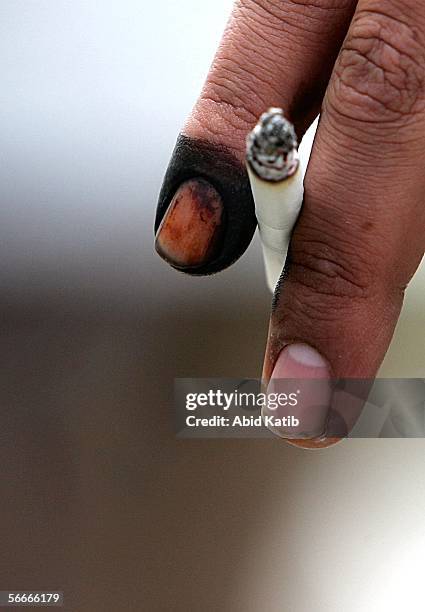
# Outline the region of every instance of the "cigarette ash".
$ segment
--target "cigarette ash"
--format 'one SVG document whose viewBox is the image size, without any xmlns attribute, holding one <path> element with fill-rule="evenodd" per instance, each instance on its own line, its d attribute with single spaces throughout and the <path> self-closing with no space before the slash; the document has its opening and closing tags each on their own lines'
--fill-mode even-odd
<svg viewBox="0 0 425 612">
<path fill-rule="evenodd" d="M 248 134 L 246 154 L 247 160 L 253 171 L 261 178 L 268 181 L 278 182 L 286 179 L 294 174 L 298 167 L 299 162 L 297 149 L 298 144 L 294 126 L 284 116 L 282 109 L 278 108 L 270 108 L 267 112 L 263 113 L 254 129 Z"/>
</svg>

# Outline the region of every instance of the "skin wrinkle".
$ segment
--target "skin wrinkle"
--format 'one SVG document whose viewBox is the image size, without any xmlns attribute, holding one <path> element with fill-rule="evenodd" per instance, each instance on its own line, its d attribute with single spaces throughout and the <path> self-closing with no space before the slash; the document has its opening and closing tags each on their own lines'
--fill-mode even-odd
<svg viewBox="0 0 425 612">
<path fill-rule="evenodd" d="M 256 55 L 262 58 L 262 61 L 254 64 L 257 69 L 263 72 L 264 64 L 270 54 L 270 41 L 267 37 L 254 36 L 250 35 L 250 28 L 245 28 L 249 31 L 243 46 L 243 50 L 254 56 Z M 231 47 L 232 53 L 240 52 L 241 46 L 236 46 L 230 43 L 228 47 Z M 280 43 L 282 42 L 279 35 L 276 42 Z M 248 20 L 248 16 L 244 15 L 244 20 Z"/>
<path fill-rule="evenodd" d="M 318 39 L 315 35 L 319 32 L 326 34 L 335 34 L 335 30 L 343 29 L 344 25 L 348 25 L 347 16 L 349 9 L 354 10 L 356 2 L 352 0 L 341 9 L 341 24 L 335 25 L 335 21 L 324 19 L 322 14 L 315 15 L 311 8 L 302 13 L 287 7 L 286 2 L 281 4 L 281 10 L 276 15 L 274 20 L 270 19 L 270 13 L 265 6 L 271 2 L 262 4 L 250 1 L 246 3 L 246 10 L 241 10 L 238 20 L 238 28 L 248 21 L 249 34 L 254 35 L 259 43 L 262 39 L 269 51 L 271 44 L 276 39 L 276 50 L 281 51 L 283 39 L 288 41 L 287 52 L 294 54 L 300 47 L 304 53 L 307 44 L 310 50 L 314 50 L 312 43 L 324 50 L 328 48 L 323 36 Z M 285 54 L 280 53 L 278 59 L 285 60 Z M 311 23 L 313 27 L 307 27 L 306 23 Z"/>
<path fill-rule="evenodd" d="M 272 324 L 275 331 L 272 340 L 273 345 L 278 343 L 282 348 L 287 345 L 296 342 L 305 342 L 305 337 L 302 332 L 291 336 L 283 332 L 283 328 L 286 323 L 300 318 L 300 309 L 303 309 L 302 314 L 302 318 L 306 321 L 313 318 L 317 321 L 318 310 L 315 302 L 305 308 L 301 300 L 294 299 L 292 302 L 287 302 L 285 305 L 284 319 L 277 311 L 272 310 Z M 337 339 L 339 333 L 337 329 L 335 332 L 329 332 L 329 326 L 332 330 L 332 325 L 344 309 L 340 308 L 337 313 L 333 310 L 324 310 L 320 311 L 319 320 L 327 325 L 327 329 L 322 334 L 316 334 L 315 338 L 317 343 L 328 341 L 333 338 Z M 276 349 L 276 353 L 281 352 Z"/>
<path fill-rule="evenodd" d="M 364 91 L 362 91 L 360 79 L 356 79 L 356 84 L 353 84 L 353 80 L 346 77 L 347 70 L 340 75 L 340 89 L 346 88 L 347 92 L 343 94 L 345 99 L 349 99 L 352 106 L 361 106 L 364 110 L 368 104 L 368 110 L 373 110 L 376 117 L 382 118 L 382 111 L 388 115 L 388 120 L 393 122 L 400 117 L 411 116 L 411 108 L 404 109 L 403 95 L 400 93 L 400 89 L 391 85 L 400 99 L 400 103 L 396 103 L 394 96 L 390 96 L 388 85 L 389 79 L 383 84 L 382 91 L 388 94 L 388 100 L 384 100 L 382 94 L 378 95 L 374 95 L 366 89 L 372 85 L 366 81 Z M 393 108 L 389 100 L 394 100 Z M 354 100 L 357 96 L 358 101 Z"/>
<path fill-rule="evenodd" d="M 313 274 L 309 282 L 312 287 L 324 282 L 328 292 L 330 282 L 320 276 L 329 271 L 329 267 L 326 260 L 330 260 L 336 274 L 355 285 L 360 285 L 367 295 L 383 286 L 402 286 L 403 282 L 399 279 L 394 282 L 394 276 L 398 261 L 401 255 L 400 246 L 405 251 L 405 240 L 394 231 L 394 226 L 404 227 L 407 221 L 402 218 L 404 209 L 399 215 L 386 208 L 387 198 L 383 198 L 381 193 L 367 194 L 368 204 L 367 208 L 359 206 L 357 213 L 352 211 L 351 218 L 347 219 L 348 211 L 342 202 L 338 209 L 329 208 L 328 202 L 334 201 L 334 197 L 316 185 L 315 193 L 321 193 L 321 201 L 309 200 L 309 210 L 305 212 L 295 233 L 290 256 L 302 272 L 306 268 L 315 268 L 321 274 Z M 375 229 L 372 235 L 363 231 L 361 226 L 365 222 L 372 223 Z M 395 255 L 393 263 L 389 257 L 388 250 Z M 348 187 L 341 184 L 339 188 L 341 192 Z M 362 279 L 360 283 L 356 279 Z M 336 277 L 335 282 L 339 284 Z"/>
<path fill-rule="evenodd" d="M 351 32 L 341 52 L 331 85 L 336 99 L 333 110 L 345 109 L 344 114 L 355 119 L 361 119 L 364 114 L 368 114 L 368 119 L 381 123 L 388 121 L 399 124 L 403 122 L 404 117 L 411 118 L 415 113 L 419 104 L 424 102 L 424 69 L 417 59 L 413 59 L 412 48 L 419 54 L 417 36 L 411 34 L 411 28 L 401 24 L 388 26 L 387 17 L 380 12 L 375 13 L 370 11 L 360 12 L 353 21 Z"/>
<path fill-rule="evenodd" d="M 361 283 L 355 282 L 353 274 L 346 274 L 346 272 L 339 262 L 315 255 L 308 256 L 307 254 L 301 253 L 302 263 L 291 260 L 290 264 L 291 268 L 291 282 L 298 286 L 302 286 L 310 290 L 314 290 L 315 294 L 319 296 L 326 296 L 334 298 L 348 298 L 350 302 L 350 310 L 352 306 L 351 300 L 356 299 L 367 299 L 371 296 L 365 287 L 366 283 Z M 317 306 L 314 311 L 317 318 Z"/>
<path fill-rule="evenodd" d="M 364 202 L 368 201 L 379 207 L 379 203 L 382 199 L 382 193 L 374 192 L 365 184 L 358 181 L 359 170 L 366 172 L 370 170 L 370 163 L 367 163 L 368 150 L 362 150 L 355 153 L 355 162 L 342 158 L 328 161 L 321 166 L 320 173 L 317 169 L 315 177 L 306 177 L 306 182 L 311 185 L 310 189 L 314 189 L 317 195 L 315 199 L 326 208 L 326 201 L 332 201 L 332 195 L 337 192 L 354 191 L 358 197 L 358 203 L 353 203 L 348 210 L 344 208 L 344 222 L 351 222 L 357 218 L 360 210 L 364 211 Z M 407 187 L 402 183 L 415 166 L 407 162 L 399 164 L 394 154 L 386 156 L 382 155 L 375 164 L 382 177 L 387 177 L 388 181 L 393 179 L 395 171 L 400 172 L 401 182 L 393 188 L 390 192 L 403 197 Z M 327 147 L 334 140 L 326 140 Z M 335 220 L 331 217 L 328 222 L 332 224 Z M 345 150 L 345 146 L 341 144 L 340 149 Z M 347 154 L 352 153 L 347 146 Z M 333 148 L 333 143 L 329 148 Z"/>
<path fill-rule="evenodd" d="M 244 54 L 240 55 L 242 59 L 238 62 L 238 54 L 228 55 L 223 52 L 220 58 L 220 69 L 211 71 L 207 84 L 201 94 L 201 99 L 206 97 L 217 101 L 223 101 L 237 109 L 239 105 L 245 106 L 245 96 L 255 97 L 263 107 L 270 105 L 271 94 L 278 101 L 281 95 L 278 88 L 274 89 L 270 84 L 271 73 L 267 68 L 267 57 L 263 62 L 257 63 L 256 56 L 261 55 L 252 47 L 249 54 L 253 59 L 248 63 L 242 61 Z M 252 123 L 255 123 L 257 119 L 256 115 L 252 112 Z M 267 96 L 260 96 L 262 91 L 267 92 Z"/>
<path fill-rule="evenodd" d="M 223 114 L 227 114 L 232 118 L 228 120 L 228 127 L 234 130 L 247 132 L 249 128 L 253 123 L 254 119 L 254 114 L 246 111 L 241 107 L 235 106 L 230 103 L 217 99 L 206 96 L 202 96 L 202 101 L 210 103 L 220 108 L 220 110 Z M 213 131 L 211 132 L 215 136 L 220 135 Z M 211 126 L 206 126 L 206 128 L 211 130 Z M 234 120 L 238 118 L 238 122 Z"/>
<path fill-rule="evenodd" d="M 381 262 L 380 256 L 379 245 L 384 244 L 393 224 L 389 219 L 390 215 L 381 221 L 381 212 L 385 213 L 384 205 L 380 207 L 381 200 L 380 196 L 372 197 L 368 202 L 366 207 L 358 209 L 358 213 L 356 218 L 353 216 L 348 220 L 341 219 L 340 232 L 350 236 L 358 233 L 359 239 L 345 238 L 345 245 L 349 246 L 344 250 L 344 244 L 340 245 L 339 249 L 343 255 L 353 258 L 362 265 L 369 266 L 371 261 L 372 253 L 375 265 L 385 267 L 386 258 L 383 254 Z M 371 237 L 371 232 L 364 233 L 364 225 L 366 224 L 367 229 L 374 227 L 373 235 Z M 377 248 L 378 244 L 378 253 L 374 252 Z M 379 197 L 378 205 L 375 204 Z M 393 217 L 397 221 L 398 217 Z"/>
<path fill-rule="evenodd" d="M 209 100 L 214 102 L 218 105 L 225 104 L 227 108 L 233 109 L 237 109 L 243 106 L 244 90 L 233 91 L 229 79 L 219 79 L 212 75 L 210 81 L 210 85 L 207 92 L 202 93 L 201 100 Z M 254 98 L 258 100 L 258 95 L 254 94 Z M 251 117 L 255 117 L 253 113 Z M 260 99 L 259 102 L 263 102 Z"/>
<path fill-rule="evenodd" d="M 255 65 L 249 68 L 243 66 L 232 59 L 223 57 L 223 75 L 218 76 L 214 74 L 211 75 L 207 92 L 210 90 L 215 93 L 218 93 L 217 89 L 225 94 L 217 97 L 225 100 L 230 106 L 237 107 L 244 104 L 244 96 L 248 95 L 256 97 L 264 104 L 265 102 L 259 94 L 264 89 L 267 84 L 267 76 L 259 76 L 263 74 L 267 75 L 267 72 L 260 73 L 255 70 Z M 238 81 L 239 83 L 238 87 L 232 86 L 232 78 L 239 77 Z M 252 86 L 248 86 L 248 83 L 254 84 L 255 89 L 253 91 Z M 277 99 L 280 93 L 276 90 L 275 95 Z M 228 72 L 231 78 L 224 74 Z"/>
<path fill-rule="evenodd" d="M 335 232 L 335 228 L 331 233 L 323 231 L 324 223 L 320 223 L 315 225 L 305 225 L 303 229 L 304 236 L 299 237 L 302 241 L 300 249 L 297 245 L 291 252 L 298 255 L 304 253 L 311 258 L 311 253 L 322 253 L 321 257 L 329 260 L 346 269 L 347 267 L 340 264 L 338 259 L 333 258 L 329 248 L 329 241 Z M 368 257 L 368 253 L 359 248 L 363 246 L 362 241 L 351 243 L 347 240 L 339 246 L 338 253 L 341 259 L 348 261 L 355 261 L 360 267 L 367 266 L 370 261 L 370 257 Z M 362 226 L 364 223 L 364 216 L 363 221 L 359 220 L 357 225 Z M 315 228 L 319 225 L 322 230 L 317 233 Z M 370 221 L 366 221 L 368 224 L 375 225 Z M 359 270 L 353 270 L 356 274 Z"/>
<path fill-rule="evenodd" d="M 285 32 L 280 33 L 276 38 L 275 44 L 268 38 L 261 36 L 255 36 L 255 33 L 250 31 L 246 37 L 248 42 L 241 46 L 235 47 L 230 43 L 232 55 L 227 57 L 231 61 L 239 54 L 244 58 L 249 57 L 251 66 L 256 69 L 251 71 L 254 76 L 260 78 L 260 75 L 264 75 L 263 79 L 267 87 L 271 86 L 270 78 L 272 74 L 276 72 L 276 66 L 284 67 L 287 63 L 289 53 L 294 59 L 298 55 L 294 53 L 292 41 L 290 34 Z M 242 69 L 246 68 L 245 63 L 242 59 L 240 65 Z M 226 59 L 225 50 L 220 58 Z M 312 51 L 309 58 L 313 57 Z M 241 55 L 241 49 L 245 52 Z M 248 19 L 245 14 L 244 19 Z"/>
<path fill-rule="evenodd" d="M 400 134 L 399 126 L 388 125 L 388 132 L 383 133 L 381 125 L 376 122 L 367 124 L 367 130 L 357 130 L 355 121 L 351 118 L 344 123 L 337 120 L 340 116 L 344 117 L 338 109 L 333 110 L 335 103 L 329 99 L 324 105 L 323 110 L 327 115 L 328 126 L 326 135 L 327 145 L 332 152 L 336 152 L 343 148 L 349 154 L 355 151 L 356 163 L 365 168 L 370 168 L 370 151 L 376 138 L 382 136 L 380 140 L 383 144 L 388 145 L 389 149 L 383 147 L 376 150 L 375 161 L 376 166 L 387 166 L 392 174 L 395 166 L 401 169 L 407 163 L 406 167 L 411 168 L 412 162 L 401 159 L 396 149 L 402 144 L 412 151 L 416 151 L 417 156 L 421 156 L 423 149 L 422 130 L 418 124 L 419 118 L 412 119 L 412 128 L 414 123 L 415 129 L 409 130 L 408 135 Z M 353 166 L 345 157 L 339 155 L 341 167 L 348 170 Z M 405 127 L 411 127 L 410 123 L 406 120 Z M 325 159 L 321 162 L 325 165 L 329 162 Z M 394 160 L 395 164 L 391 165 Z"/>
<path fill-rule="evenodd" d="M 397 142 L 397 138 L 400 131 L 400 124 L 394 121 L 393 117 L 383 117 L 376 113 L 371 117 L 364 113 L 361 119 L 355 114 L 346 112 L 338 100 L 344 96 L 340 96 L 338 90 L 338 81 L 336 78 L 329 86 L 322 107 L 322 112 L 328 113 L 328 122 L 332 123 L 336 126 L 340 133 L 349 137 L 360 144 L 373 146 L 374 137 L 379 136 L 383 139 L 390 138 L 389 142 Z M 404 117 L 403 126 L 409 127 L 410 126 L 415 127 L 420 117 L 412 115 Z M 416 132 L 412 130 L 412 133 L 404 134 L 402 137 L 414 140 L 414 136 Z M 354 106 L 361 111 L 361 101 L 357 100 Z M 362 135 L 357 126 L 360 122 L 364 127 Z M 355 89 L 351 88 L 351 94 L 360 98 Z M 383 125 L 387 130 L 382 130 Z M 347 131 L 343 130 L 346 125 Z"/>
<path fill-rule="evenodd" d="M 341 257 L 339 252 L 329 249 L 328 244 L 324 243 L 317 249 L 317 242 L 300 244 L 299 239 L 296 248 L 290 252 L 289 267 L 292 281 L 305 286 L 321 295 L 325 294 L 341 298 L 347 297 L 351 299 L 358 298 L 364 299 L 370 297 L 377 289 L 377 276 L 372 269 L 361 269 L 361 276 L 352 264 L 352 260 Z"/>
<path fill-rule="evenodd" d="M 310 300 L 312 307 L 308 310 L 298 311 L 292 310 L 287 302 L 279 317 L 273 316 L 272 321 L 273 328 L 277 331 L 271 343 L 270 361 L 274 362 L 283 347 L 292 342 L 293 337 L 300 343 L 308 336 L 310 345 L 323 354 L 323 348 L 331 345 L 338 346 L 349 343 L 350 349 L 350 357 L 361 370 L 368 359 L 363 347 L 367 345 L 371 351 L 386 343 L 388 330 L 387 324 L 391 321 L 394 313 L 393 306 L 382 314 L 382 307 L 377 303 L 370 302 L 355 310 L 335 302 L 335 298 L 330 296 L 312 296 L 308 289 L 303 293 L 298 285 L 297 290 Z M 363 316 L 364 307 L 368 307 L 370 312 L 381 313 L 373 317 L 370 323 L 374 330 L 374 335 L 370 338 L 370 331 L 363 330 L 361 323 Z M 343 356 L 334 349 L 332 353 L 332 362 L 335 372 L 339 369 Z M 354 326 L 358 329 L 356 345 L 350 340 L 350 336 L 346 329 L 346 325 Z M 401 303 L 396 306 L 398 313 L 401 308 Z M 346 321 L 345 325 L 340 321 L 343 317 Z M 324 302 L 328 308 L 321 307 Z M 335 378 L 341 377 L 335 374 Z"/>
<path fill-rule="evenodd" d="M 281 99 L 281 82 L 273 77 L 278 65 L 286 63 L 290 46 L 293 62 L 300 63 L 300 75 L 305 60 L 306 48 L 303 44 L 304 57 L 297 58 L 292 49 L 299 46 L 298 41 L 300 37 L 305 41 L 315 41 L 310 51 L 308 62 L 320 63 L 318 48 L 327 48 L 325 37 L 311 36 L 310 29 L 307 38 L 302 31 L 298 37 L 291 34 L 304 20 L 296 24 L 289 23 L 293 10 L 286 9 L 281 13 L 289 16 L 287 20 L 275 17 L 276 24 L 265 18 L 264 14 L 257 16 L 258 7 L 257 3 L 241 2 L 230 21 L 223 40 L 192 118 L 201 126 L 207 128 L 210 133 L 215 132 L 207 125 L 209 118 L 202 119 L 202 101 L 211 101 L 216 107 L 217 115 L 222 113 L 221 106 L 225 106 L 225 118 L 232 120 L 232 107 L 235 114 L 240 115 L 240 106 L 247 107 L 246 102 L 247 96 L 254 101 L 249 104 L 249 112 L 240 125 L 231 125 L 244 132 L 255 123 L 259 108 L 263 109 L 271 104 L 279 104 Z M 327 76 L 322 63 L 322 67 L 316 66 L 319 76 L 316 89 L 311 87 L 309 82 L 300 81 L 298 85 L 291 85 L 290 90 L 294 92 L 294 99 L 285 105 L 288 117 L 296 123 L 297 134 L 301 137 L 316 114 L 327 83 Z M 270 51 L 270 41 L 266 39 L 263 33 L 265 26 L 282 32 L 282 37 L 276 36 L 275 55 L 272 62 L 266 54 L 260 65 L 256 59 L 263 49 Z M 223 127 L 220 134 L 227 140 L 233 139 L 232 131 Z M 246 133 L 236 135 L 237 145 L 235 151 L 244 143 Z M 234 47 L 233 40 L 249 40 L 249 44 L 243 42 L 241 47 Z M 327 70 L 331 71 L 333 62 L 330 56 Z M 329 23 L 329 31 L 335 31 L 335 24 Z M 346 13 L 345 19 L 340 21 L 348 22 Z M 250 108 L 255 108 L 255 112 L 250 112 Z M 299 111 L 294 114 L 293 109 Z M 258 44 L 256 49 L 254 41 Z"/>
<path fill-rule="evenodd" d="M 310 44 L 310 40 L 305 38 L 305 35 L 313 35 L 320 31 L 330 33 L 334 32 L 334 27 L 323 23 L 322 17 L 316 17 L 309 12 L 302 15 L 298 13 L 294 15 L 293 11 L 286 11 L 278 21 L 274 23 L 268 22 L 264 28 L 264 12 L 258 9 L 258 5 L 254 5 L 244 13 L 241 23 L 244 19 L 248 23 L 252 24 L 251 32 L 265 41 L 269 41 L 269 45 L 275 39 L 279 48 L 283 36 L 290 42 L 291 51 L 295 52 L 301 42 Z M 311 27 L 307 26 L 311 23 Z M 268 34 L 265 37 L 264 33 Z"/>
<path fill-rule="evenodd" d="M 291 4 L 310 8 L 320 9 L 320 12 L 325 11 L 344 11 L 348 8 L 352 8 L 353 4 L 352 0 L 317 0 L 315 3 L 310 0 L 285 0 Z"/>
<path fill-rule="evenodd" d="M 379 30 L 379 38 L 391 45 L 402 54 L 408 56 L 411 61 L 420 67 L 421 63 L 417 58 L 417 54 L 424 55 L 421 43 L 421 37 L 418 28 L 414 25 L 395 18 L 382 10 L 372 10 L 359 10 L 354 18 L 351 31 L 362 38 L 362 30 L 368 23 L 374 31 Z M 410 52 L 414 44 L 415 52 Z M 384 34 L 389 35 L 386 40 Z"/>
<path fill-rule="evenodd" d="M 256 43 L 266 50 L 270 51 L 270 47 L 274 42 L 279 50 L 283 39 L 289 43 L 288 48 L 289 46 L 293 52 L 296 48 L 296 44 L 300 38 L 299 33 L 310 34 L 317 34 L 317 28 L 308 28 L 296 21 L 295 26 L 296 33 L 292 33 L 293 25 L 291 18 L 283 19 L 278 26 L 271 24 L 267 24 L 263 27 L 260 14 L 257 15 L 253 9 L 251 15 L 248 11 L 244 13 L 241 26 L 245 23 L 247 30 L 256 36 Z M 256 30 L 261 25 L 261 31 Z"/>
<path fill-rule="evenodd" d="M 356 211 L 349 216 L 343 201 L 338 210 L 338 220 L 328 221 L 332 211 L 327 209 L 327 204 L 333 195 L 331 193 L 327 199 L 325 192 L 320 202 L 316 201 L 312 203 L 312 207 L 320 208 L 323 212 L 319 215 L 314 213 L 313 208 L 302 226 L 303 240 L 308 244 L 322 243 L 325 241 L 334 240 L 336 235 L 344 235 L 344 240 L 339 240 L 340 243 L 338 249 L 342 256 L 348 257 L 354 261 L 366 266 L 370 265 L 372 254 L 374 266 L 386 268 L 387 256 L 383 254 L 381 262 L 379 246 L 386 246 L 395 224 L 407 223 L 402 212 L 388 210 L 386 204 L 388 197 L 377 192 L 373 194 L 367 194 L 367 206 L 358 206 Z M 364 223 L 372 224 L 374 228 L 373 236 L 370 238 L 363 230 Z M 357 234 L 360 238 L 351 238 Z M 342 184 L 339 189 L 345 189 Z M 400 197 L 406 195 L 400 192 Z"/>
<path fill-rule="evenodd" d="M 183 128 L 183 134 L 204 134 L 203 140 L 207 140 L 219 147 L 224 142 L 230 143 L 225 147 L 232 153 L 242 166 L 244 163 L 244 145 L 247 133 L 252 127 L 256 120 L 253 119 L 254 115 L 242 108 L 235 108 L 225 102 L 216 100 L 203 95 L 199 102 L 203 107 L 193 114 Z M 216 117 L 213 124 L 210 119 L 211 116 Z"/>
<path fill-rule="evenodd" d="M 345 1 L 319 0 L 315 3 L 310 1 L 298 0 L 287 0 L 283 2 L 280 0 L 277 2 L 273 0 L 239 0 L 238 5 L 254 11 L 259 10 L 269 18 L 269 22 L 275 20 L 279 23 L 289 16 L 296 15 L 303 18 L 320 20 L 324 18 L 323 12 L 336 11 L 346 11 L 352 7 L 354 11 L 355 2 L 351 1 Z"/>
<path fill-rule="evenodd" d="M 288 337 L 293 338 L 288 333 L 289 329 L 296 330 L 291 333 L 296 334 L 299 341 L 305 341 L 306 334 L 313 338 L 315 343 L 330 343 L 333 339 L 338 341 L 343 327 L 341 320 L 345 313 L 360 317 L 364 307 L 364 301 L 354 302 L 351 297 L 335 296 L 329 293 L 316 294 L 310 299 L 311 287 L 292 282 L 287 284 L 288 289 L 294 290 L 301 297 L 285 301 L 285 308 L 272 311 L 272 322 L 275 336 L 274 340 L 279 340 L 286 345 Z M 307 332 L 314 326 L 314 335 Z M 308 295 L 308 305 L 305 299 Z"/>
<path fill-rule="evenodd" d="M 418 23 L 417 16 L 416 14 L 414 20 L 405 19 L 409 14 L 406 0 L 401 3 L 397 0 L 395 2 L 391 2 L 393 13 L 386 11 L 382 5 L 382 0 L 378 0 L 380 1 L 375 3 L 369 2 L 367 8 L 358 9 L 356 16 L 372 16 L 379 15 L 381 16 L 390 23 L 394 24 L 398 28 L 402 26 L 408 27 L 415 41 L 419 41 L 421 37 L 420 32 L 420 28 L 417 27 Z M 389 0 L 386 0 L 386 4 L 390 4 Z M 418 2 L 415 0 L 415 4 Z"/>
<path fill-rule="evenodd" d="M 370 97 L 372 101 L 384 107 L 384 109 L 393 110 L 396 112 L 396 109 L 401 107 L 403 95 L 402 90 L 407 89 L 400 84 L 392 82 L 391 76 L 391 72 L 386 72 L 375 62 L 371 59 L 370 54 L 365 53 L 361 53 L 353 47 L 347 46 L 342 53 L 341 60 L 342 67 L 340 77 L 340 82 L 347 88 L 353 87 L 349 79 L 345 78 L 344 63 L 343 57 L 348 54 L 350 56 L 351 64 L 348 62 L 346 69 L 351 67 L 356 68 L 356 65 L 361 71 L 364 66 L 366 72 L 369 66 L 373 66 L 379 79 L 374 79 L 374 84 L 378 83 L 388 88 L 388 100 L 383 101 L 383 97 L 373 96 L 369 91 L 361 91 L 360 85 L 356 88 L 357 93 Z M 400 102 L 393 105 L 396 108 L 391 108 L 392 101 L 396 98 L 399 98 Z M 366 81 L 365 88 L 372 84 Z M 359 61 L 356 64 L 353 60 L 357 57 Z M 407 72 L 402 76 L 407 77 Z M 399 76 L 396 72 L 394 75 Z"/>
<path fill-rule="evenodd" d="M 279 352 L 288 342 L 288 338 L 297 338 L 300 342 L 308 338 L 310 343 L 322 353 L 331 357 L 330 363 L 336 365 L 335 348 L 349 345 L 351 353 L 355 348 L 352 343 L 351 329 L 356 329 L 357 341 L 364 334 L 371 353 L 377 355 L 378 351 L 374 351 L 373 344 L 386 343 L 386 336 L 391 337 L 395 324 L 393 320 L 394 312 L 398 313 L 401 308 L 403 295 L 399 290 L 389 293 L 383 290 L 363 299 L 317 291 L 309 286 L 294 280 L 291 275 L 279 300 L 279 306 L 273 310 L 271 320 L 272 336 L 268 346 L 271 351 L 267 359 L 273 362 Z M 365 307 L 369 313 L 367 324 L 363 326 Z M 359 367 L 351 354 L 350 361 L 355 368 Z M 367 329 L 374 329 L 374 336 L 370 338 Z M 296 298 L 298 302 L 298 308 L 293 303 Z M 363 359 L 362 350 L 358 350 Z M 376 366 L 378 366 L 378 357 L 376 357 Z M 331 342 L 334 337 L 335 343 Z M 363 376 L 358 372 L 359 377 Z M 350 376 L 347 371 L 346 376 Z"/>
</svg>

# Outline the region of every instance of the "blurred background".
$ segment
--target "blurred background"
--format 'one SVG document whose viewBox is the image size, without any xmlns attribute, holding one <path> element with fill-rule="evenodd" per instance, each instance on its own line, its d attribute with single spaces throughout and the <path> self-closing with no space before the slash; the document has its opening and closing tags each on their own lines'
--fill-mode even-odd
<svg viewBox="0 0 425 612">
<path fill-rule="evenodd" d="M 424 440 L 351 440 L 323 452 L 305 452 L 275 440 L 175 440 L 171 424 L 173 377 L 259 377 L 270 306 L 257 238 L 245 256 L 230 270 L 209 279 L 190 279 L 168 268 L 153 252 L 153 217 L 159 186 L 178 132 L 201 87 L 231 7 L 231 1 L 165 0 L 153 3 L 131 0 L 0 0 L 0 278 L 1 288 L 0 449 L 1 519 L 0 590 L 63 589 L 67 609 L 77 612 L 141 611 L 306 612 L 357 612 L 422 608 L 422 560 L 425 541 Z M 425 272 L 423 266 L 411 285 L 397 333 L 382 370 L 382 376 L 424 376 Z"/>
</svg>

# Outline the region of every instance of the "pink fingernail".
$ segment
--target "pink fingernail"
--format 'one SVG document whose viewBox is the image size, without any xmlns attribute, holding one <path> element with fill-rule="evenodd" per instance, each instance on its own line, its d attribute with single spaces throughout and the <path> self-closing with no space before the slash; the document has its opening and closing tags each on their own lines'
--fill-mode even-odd
<svg viewBox="0 0 425 612">
<path fill-rule="evenodd" d="M 279 394 L 289 397 L 287 405 L 282 405 L 275 396 L 277 407 L 272 408 L 267 407 L 262 411 L 268 428 L 281 437 L 290 438 L 309 439 L 323 436 L 326 432 L 326 426 L 332 398 L 332 389 L 329 363 L 313 348 L 306 344 L 300 343 L 289 345 L 282 350 L 276 362 L 267 390 L 268 399 Z M 269 402 L 269 406 L 274 404 Z"/>
</svg>

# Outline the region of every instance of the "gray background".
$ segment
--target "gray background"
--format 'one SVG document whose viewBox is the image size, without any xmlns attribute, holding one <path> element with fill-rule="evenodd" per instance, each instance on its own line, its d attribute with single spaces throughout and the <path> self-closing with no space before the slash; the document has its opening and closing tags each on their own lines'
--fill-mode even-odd
<svg viewBox="0 0 425 612">
<path fill-rule="evenodd" d="M 277 441 L 227 440 L 174 440 L 170 419 L 172 380 L 175 376 L 258 377 L 261 368 L 270 298 L 266 290 L 257 240 L 236 267 L 210 279 L 189 279 L 167 268 L 153 253 L 152 222 L 160 181 L 177 133 L 198 94 L 231 6 L 227 0 L 133 1 L 0 0 L 0 215 L 1 353 L 0 381 L 1 589 L 63 589 L 67 610 L 87 612 L 117 610 L 266 612 L 357 612 L 421 608 L 422 559 L 425 542 L 423 440 L 350 441 L 324 452 L 306 453 Z M 423 269 L 412 285 L 398 331 L 382 372 L 386 376 L 424 376 L 425 275 Z"/>
</svg>

